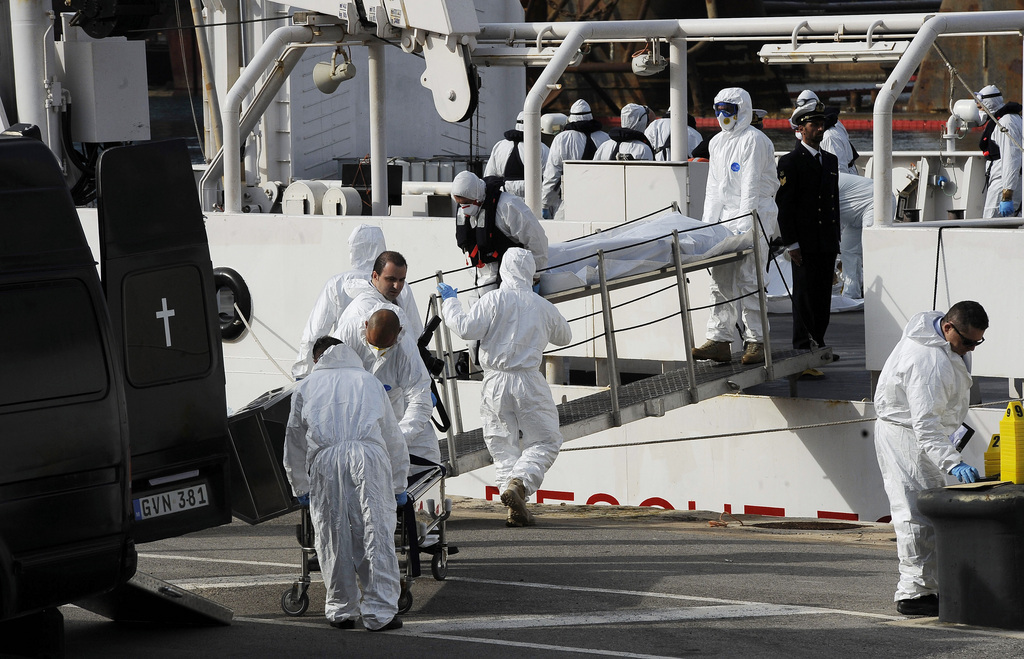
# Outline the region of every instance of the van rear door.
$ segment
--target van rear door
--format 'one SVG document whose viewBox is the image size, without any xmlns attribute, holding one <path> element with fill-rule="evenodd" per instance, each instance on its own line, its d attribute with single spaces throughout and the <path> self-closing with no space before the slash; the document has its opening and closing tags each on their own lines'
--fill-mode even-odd
<svg viewBox="0 0 1024 659">
<path fill-rule="evenodd" d="M 211 259 L 191 162 L 184 141 L 174 140 L 108 149 L 96 164 L 101 256 L 101 276 L 124 369 L 132 462 L 133 535 L 138 543 L 152 541 L 231 522 L 228 494 L 228 434 L 224 372 Z"/>
</svg>

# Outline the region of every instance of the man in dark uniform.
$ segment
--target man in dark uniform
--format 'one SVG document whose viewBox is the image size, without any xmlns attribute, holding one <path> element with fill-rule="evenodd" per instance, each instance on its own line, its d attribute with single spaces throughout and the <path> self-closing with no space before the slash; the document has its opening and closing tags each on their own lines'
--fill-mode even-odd
<svg viewBox="0 0 1024 659">
<path fill-rule="evenodd" d="M 781 157 L 778 163 L 779 189 L 776 195 L 782 239 L 788 249 L 793 266 L 793 346 L 799 350 L 826 346 L 824 337 L 830 318 L 831 295 L 836 257 L 839 251 L 840 235 L 838 184 L 838 162 L 836 156 L 820 149 L 825 123 L 824 107 L 820 102 L 796 108 L 792 120 L 802 138 L 793 151 Z"/>
</svg>

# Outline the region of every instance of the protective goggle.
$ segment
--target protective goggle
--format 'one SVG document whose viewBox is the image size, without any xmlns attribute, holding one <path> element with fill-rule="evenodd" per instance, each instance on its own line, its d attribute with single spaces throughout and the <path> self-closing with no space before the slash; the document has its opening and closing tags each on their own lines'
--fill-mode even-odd
<svg viewBox="0 0 1024 659">
<path fill-rule="evenodd" d="M 716 117 L 722 116 L 733 117 L 738 114 L 738 106 L 736 103 L 724 102 L 719 102 L 714 104 L 714 112 Z"/>
</svg>

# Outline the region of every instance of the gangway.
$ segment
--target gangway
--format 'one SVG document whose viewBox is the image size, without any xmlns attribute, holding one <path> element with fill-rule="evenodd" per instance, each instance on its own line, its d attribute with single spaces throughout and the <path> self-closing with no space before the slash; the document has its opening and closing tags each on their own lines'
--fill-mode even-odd
<svg viewBox="0 0 1024 659">
<path fill-rule="evenodd" d="M 794 394 L 796 377 L 805 370 L 833 362 L 831 347 L 808 350 L 772 350 L 769 335 L 765 336 L 765 359 L 764 363 L 743 365 L 740 361 L 742 351 L 733 354 L 733 360 L 728 365 L 687 359 L 683 368 L 648 377 L 625 385 L 620 384 L 610 292 L 675 276 L 680 303 L 685 354 L 689 355 L 694 346 L 693 339 L 687 273 L 737 261 L 753 254 L 757 276 L 759 305 L 763 324 L 767 328 L 767 304 L 762 254 L 748 246 L 685 263 L 679 247 L 678 230 L 672 234 L 673 263 L 653 271 L 606 281 L 604 252 L 597 252 L 600 283 L 548 294 L 544 297 L 554 304 L 596 295 L 601 295 L 610 385 L 606 390 L 557 405 L 563 441 L 569 441 L 649 417 L 659 417 L 670 411 L 724 394 L 737 392 L 771 380 L 789 377 Z M 443 390 L 448 408 L 454 410 L 446 441 L 441 441 L 442 460 L 449 465 L 449 475 L 453 476 L 490 465 L 492 460 L 484 442 L 482 429 L 464 431 L 459 410 L 458 389 L 451 377 Z M 448 357 L 449 373 L 453 372 L 451 340 L 447 325 L 438 331 L 439 348 Z M 431 305 L 436 306 L 436 298 L 432 298 Z M 753 232 L 758 225 L 755 218 Z"/>
</svg>

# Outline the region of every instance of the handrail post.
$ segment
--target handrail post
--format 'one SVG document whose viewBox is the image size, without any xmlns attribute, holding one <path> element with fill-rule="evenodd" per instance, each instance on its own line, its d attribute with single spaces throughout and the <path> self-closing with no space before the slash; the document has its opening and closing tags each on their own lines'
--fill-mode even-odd
<svg viewBox="0 0 1024 659">
<path fill-rule="evenodd" d="M 755 208 L 752 212 L 752 219 L 751 234 L 757 284 L 760 316 L 763 334 L 762 338 L 765 357 L 765 366 L 768 381 L 774 380 L 774 374 L 770 336 L 765 283 L 765 269 L 760 248 L 760 222 Z M 766 248 L 765 258 L 767 258 L 767 236 L 765 236 Z"/>
<path fill-rule="evenodd" d="M 445 372 L 446 376 L 442 390 L 445 400 L 441 401 L 449 408 L 450 425 L 446 433 L 449 458 L 449 478 L 459 475 L 460 471 L 458 466 L 455 436 L 463 434 L 463 425 L 461 415 L 461 406 L 458 392 L 457 377 L 455 377 L 455 367 L 450 330 L 446 321 L 441 324 L 442 331 L 439 336 L 435 338 L 435 342 L 439 342 L 445 362 Z M 430 303 L 440 312 L 440 306 L 437 302 L 437 294 L 431 294 Z M 443 272 L 438 270 L 435 275 L 438 283 L 443 282 Z"/>
<path fill-rule="evenodd" d="M 686 359 L 685 363 L 689 389 L 692 403 L 698 402 L 698 390 L 696 382 L 695 364 L 692 355 L 692 351 L 694 347 L 694 342 L 691 321 L 688 288 L 685 274 L 682 268 L 682 258 L 678 230 L 673 230 L 673 258 L 675 266 L 678 293 Z"/>
<path fill-rule="evenodd" d="M 607 282 L 604 258 L 604 250 L 598 250 L 597 254 L 603 317 L 605 329 L 605 337 L 606 349 L 609 372 L 609 379 L 613 421 L 616 427 L 621 426 L 621 414 L 618 392 L 620 386 L 617 359 L 610 295 Z"/>
</svg>

